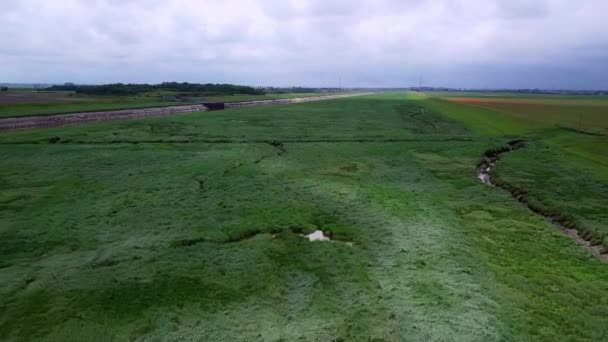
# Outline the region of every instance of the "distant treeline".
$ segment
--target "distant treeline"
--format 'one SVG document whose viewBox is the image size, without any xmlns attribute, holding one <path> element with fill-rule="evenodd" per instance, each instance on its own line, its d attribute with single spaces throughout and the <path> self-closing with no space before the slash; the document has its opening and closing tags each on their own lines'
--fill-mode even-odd
<svg viewBox="0 0 608 342">
<path fill-rule="evenodd" d="M 155 91 L 173 91 L 183 93 L 203 93 L 207 95 L 229 95 L 236 94 L 261 95 L 266 94 L 262 89 L 246 86 L 227 84 L 205 84 L 187 83 L 165 82 L 163 83 L 154 85 L 146 84 L 125 84 L 121 83 L 101 85 L 77 85 L 73 84 L 57 85 L 47 88 L 48 90 L 57 91 L 74 91 L 79 94 L 96 95 L 137 95 L 143 93 Z"/>
</svg>

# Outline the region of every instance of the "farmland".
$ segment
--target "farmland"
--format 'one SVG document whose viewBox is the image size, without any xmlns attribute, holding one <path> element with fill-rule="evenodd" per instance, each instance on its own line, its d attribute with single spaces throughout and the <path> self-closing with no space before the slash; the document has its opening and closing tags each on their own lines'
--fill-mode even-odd
<svg viewBox="0 0 608 342">
<path fill-rule="evenodd" d="M 36 115 L 48 115 L 64 113 L 110 110 L 167 106 L 175 105 L 175 102 L 164 101 L 159 97 L 138 98 L 134 97 L 102 97 L 77 95 L 70 92 L 37 92 L 25 90 L 17 90 L 4 93 L 0 93 L 0 118 Z"/>
<path fill-rule="evenodd" d="M 583 98 L 566 99 L 562 98 L 496 98 L 479 97 L 477 98 L 450 98 L 450 101 L 467 104 L 477 107 L 503 113 L 515 117 L 521 121 L 533 121 L 544 124 L 560 125 L 572 128 L 581 129 L 595 129 L 602 133 L 608 134 L 608 125 L 606 117 L 608 110 L 608 98 L 602 100 Z"/>
<path fill-rule="evenodd" d="M 594 244 L 608 246 L 608 136 L 608 107 L 602 99 L 485 98 L 413 93 L 384 93 L 305 104 L 245 108 L 58 128 L 1 133 L 0 208 L 0 307 L 0 339 L 8 341 L 125 341 L 132 340 L 295 341 L 599 341 L 608 339 L 608 265 L 500 187 L 489 187 L 476 179 L 476 168 L 485 152 L 515 139 L 525 140 L 525 147 L 505 154 L 496 165 L 495 180 L 525 190 L 528 199 L 566 217 Z M 305 237 L 318 229 L 332 238 L 331 242 L 310 241 Z M 61 101 L 52 111 L 67 109 Z"/>
<path fill-rule="evenodd" d="M 608 189 L 605 184 L 608 179 L 608 135 L 608 101 L 603 98 L 587 97 L 565 98 L 550 96 L 531 98 L 495 97 L 464 98 L 447 96 L 440 98 L 432 98 L 432 106 L 461 119 L 479 132 L 490 136 L 505 135 L 529 140 L 527 148 L 507 156 L 504 162 L 498 169 L 497 177 L 514 186 L 530 192 L 530 196 L 558 212 L 567 214 L 571 220 L 577 222 L 579 229 L 588 232 L 598 241 L 608 246 L 608 215 L 605 204 Z M 492 118 L 489 124 L 484 124 L 484 118 Z"/>
<path fill-rule="evenodd" d="M 76 94 L 72 92 L 37 92 L 29 90 L 14 90 L 6 93 L 0 93 L 0 118 L 40 115 L 50 115 L 68 113 L 103 111 L 171 106 L 192 104 L 204 102 L 235 102 L 261 100 L 282 99 L 301 97 L 310 97 L 333 94 L 334 93 L 287 93 L 256 95 L 205 95 L 191 94 L 179 101 L 166 100 L 170 97 L 177 96 L 178 92 L 160 91 L 143 93 L 135 96 L 97 96 Z"/>
</svg>

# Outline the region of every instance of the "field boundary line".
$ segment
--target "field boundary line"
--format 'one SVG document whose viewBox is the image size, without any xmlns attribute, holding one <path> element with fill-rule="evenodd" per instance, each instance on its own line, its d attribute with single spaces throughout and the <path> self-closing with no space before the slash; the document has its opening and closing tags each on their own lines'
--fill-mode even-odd
<svg viewBox="0 0 608 342">
<path fill-rule="evenodd" d="M 4 142 L 0 142 L 0 145 L 48 145 L 52 144 L 63 145 L 101 145 L 124 144 L 130 144 L 134 145 L 141 144 L 269 144 L 273 145 L 277 142 L 283 143 L 296 144 L 329 143 L 389 143 L 412 142 L 428 143 L 441 142 L 476 142 L 471 138 L 455 138 L 433 139 L 400 138 L 378 139 L 312 139 L 302 140 L 280 139 L 264 139 L 242 140 L 204 139 L 182 140 L 125 140 L 93 141 L 63 140 L 59 137 L 53 137 L 46 140 L 24 141 Z"/>
</svg>

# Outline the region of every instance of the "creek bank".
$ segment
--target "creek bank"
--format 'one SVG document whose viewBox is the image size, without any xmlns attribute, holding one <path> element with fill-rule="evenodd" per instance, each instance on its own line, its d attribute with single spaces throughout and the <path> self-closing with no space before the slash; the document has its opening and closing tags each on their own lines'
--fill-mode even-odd
<svg viewBox="0 0 608 342">
<path fill-rule="evenodd" d="M 502 147 L 486 151 L 483 158 L 477 166 L 477 178 L 486 185 L 502 189 L 510 193 L 515 200 L 525 205 L 534 213 L 542 217 L 580 245 L 604 262 L 608 262 L 608 246 L 605 246 L 600 235 L 588 229 L 583 229 L 572 216 L 546 206 L 530 197 L 527 191 L 493 176 L 496 165 L 504 154 L 509 153 L 524 148 L 526 142 L 523 140 L 512 140 Z"/>
<path fill-rule="evenodd" d="M 497 162 L 499 161 L 503 154 L 525 147 L 525 141 L 521 140 L 514 140 L 507 143 L 507 145 L 497 149 L 492 149 L 485 152 L 482 161 L 478 164 L 477 171 L 477 178 L 481 180 L 485 184 L 493 187 L 497 185 L 495 185 L 492 180 L 492 173 Z"/>
</svg>

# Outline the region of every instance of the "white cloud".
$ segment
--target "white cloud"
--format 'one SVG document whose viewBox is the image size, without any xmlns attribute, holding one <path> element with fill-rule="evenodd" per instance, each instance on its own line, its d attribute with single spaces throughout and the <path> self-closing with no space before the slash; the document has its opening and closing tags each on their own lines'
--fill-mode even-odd
<svg viewBox="0 0 608 342">
<path fill-rule="evenodd" d="M 572 70 L 573 76 L 582 71 L 606 72 L 607 68 L 597 61 L 608 56 L 608 23 L 603 17 L 608 11 L 608 2 L 601 0 L 583 0 L 575 2 L 564 0 L 468 0 L 337 0 L 331 1 L 309 0 L 226 0 L 222 1 L 169 0 L 4 0 L 0 14 L 0 76 L 4 81 L 43 82 L 75 81 L 80 82 L 157 82 L 165 80 L 227 82 L 278 85 L 335 85 L 340 74 L 348 86 L 410 86 L 421 72 L 432 76 L 431 83 L 458 86 L 563 86 L 608 87 L 600 78 L 585 82 L 565 77 L 553 78 L 552 73 L 565 69 Z M 507 84 L 502 79 L 488 80 L 488 70 L 505 70 L 511 68 L 522 73 Z M 547 76 L 535 78 L 533 83 L 525 77 L 528 68 Z"/>
</svg>

